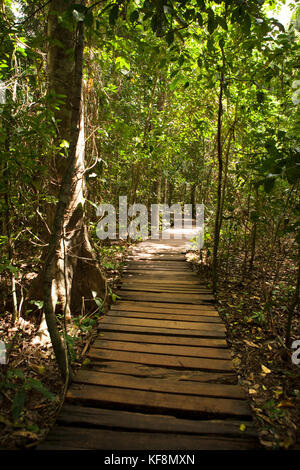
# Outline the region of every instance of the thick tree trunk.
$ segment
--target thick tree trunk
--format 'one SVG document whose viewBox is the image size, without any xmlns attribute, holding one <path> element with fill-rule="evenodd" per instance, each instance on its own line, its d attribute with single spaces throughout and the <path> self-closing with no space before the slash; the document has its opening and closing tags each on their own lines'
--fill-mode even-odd
<svg viewBox="0 0 300 470">
<path fill-rule="evenodd" d="M 67 155 L 63 156 L 59 153 L 54 156 L 50 170 L 51 187 L 50 192 L 60 199 L 57 205 L 50 208 L 47 221 L 52 229 L 52 237 L 43 256 L 45 263 L 44 268 L 33 282 L 29 294 L 30 299 L 39 300 L 43 291 L 42 287 L 45 282 L 45 273 L 51 273 L 51 301 L 54 311 L 61 311 L 65 313 L 67 319 L 71 319 L 71 314 L 80 312 L 84 304 L 85 311 L 96 306 L 93 299 L 93 292 L 96 292 L 98 297 L 104 297 L 106 288 L 106 282 L 92 249 L 88 236 L 84 214 L 84 200 L 85 186 L 84 182 L 85 162 L 85 146 L 84 123 L 82 100 L 82 69 L 84 37 L 79 35 L 75 24 L 70 18 L 67 23 L 61 22 L 59 18 L 63 17 L 68 8 L 74 4 L 74 0 L 52 0 L 49 11 L 49 42 L 48 63 L 49 93 L 54 101 L 63 101 L 55 115 L 57 135 L 57 148 L 64 141 L 68 142 L 68 150 Z M 60 206 L 61 221 L 55 220 Z M 51 251 L 51 259 L 48 258 Z M 82 40 L 82 44 L 77 43 Z"/>
</svg>

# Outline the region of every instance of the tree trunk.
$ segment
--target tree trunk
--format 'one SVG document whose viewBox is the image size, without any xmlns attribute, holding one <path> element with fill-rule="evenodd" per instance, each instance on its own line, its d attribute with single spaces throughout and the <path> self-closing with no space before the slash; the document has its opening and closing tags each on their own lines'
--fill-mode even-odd
<svg viewBox="0 0 300 470">
<path fill-rule="evenodd" d="M 29 294 L 30 299 L 38 300 L 41 298 L 42 286 L 48 283 L 48 288 L 43 292 L 49 291 L 54 312 L 58 310 L 65 313 L 67 319 L 71 319 L 71 313 L 79 313 L 84 305 L 86 311 L 95 307 L 93 292 L 97 292 L 97 297 L 104 297 L 106 289 L 106 282 L 89 241 L 87 229 L 85 223 L 84 205 L 85 185 L 84 181 L 85 165 L 85 147 L 84 120 L 82 100 L 82 75 L 84 42 L 83 25 L 81 21 L 76 25 L 72 18 L 66 23 L 59 20 L 74 3 L 73 0 L 52 0 L 49 11 L 48 29 L 49 35 L 48 68 L 49 93 L 53 100 L 64 100 L 55 114 L 57 136 L 56 147 L 66 141 L 69 148 L 66 157 L 59 153 L 54 156 L 50 170 L 51 187 L 50 192 L 60 197 L 56 207 L 51 207 L 48 216 L 49 225 L 52 229 L 52 233 L 48 247 L 43 255 L 44 267 L 32 284 Z"/>
<path fill-rule="evenodd" d="M 215 218 L 214 239 L 213 253 L 212 270 L 212 276 L 213 288 L 214 294 L 217 290 L 217 280 L 218 275 L 217 271 L 218 267 L 218 253 L 220 236 L 221 220 L 222 216 L 221 212 L 222 192 L 223 164 L 222 139 L 222 124 L 223 104 L 222 104 L 224 85 L 224 55 L 223 57 L 223 68 L 221 72 L 219 95 L 218 121 L 217 138 L 218 173 L 217 196 L 217 205 Z"/>
</svg>

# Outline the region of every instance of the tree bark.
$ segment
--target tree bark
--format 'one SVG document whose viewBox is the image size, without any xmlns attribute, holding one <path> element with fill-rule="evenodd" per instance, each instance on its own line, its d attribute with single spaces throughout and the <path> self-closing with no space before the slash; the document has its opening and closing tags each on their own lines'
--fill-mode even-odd
<svg viewBox="0 0 300 470">
<path fill-rule="evenodd" d="M 97 297 L 104 297 L 106 290 L 106 282 L 89 240 L 85 220 L 84 202 L 85 198 L 85 149 L 84 118 L 82 98 L 82 78 L 84 39 L 83 22 L 79 21 L 77 25 L 71 18 L 71 11 L 66 24 L 59 19 L 64 18 L 67 11 L 74 4 L 74 0 L 52 0 L 49 11 L 48 29 L 49 35 L 48 70 L 49 93 L 55 103 L 58 98 L 61 103 L 55 114 L 57 136 L 56 145 L 58 149 L 63 140 L 69 143 L 66 156 L 62 156 L 59 152 L 53 156 L 50 172 L 50 192 L 58 197 L 57 205 L 50 208 L 47 221 L 52 229 L 49 245 L 43 255 L 44 267 L 32 284 L 29 294 L 30 299 L 39 300 L 43 291 L 44 305 L 51 299 L 53 311 L 64 312 L 68 320 L 72 314 L 80 312 L 84 303 L 85 311 L 96 308 L 92 293 L 97 292 Z"/>
<path fill-rule="evenodd" d="M 217 271 L 218 267 L 218 253 L 220 237 L 221 219 L 222 186 L 223 176 L 223 161 L 222 138 L 222 124 L 223 104 L 222 104 L 224 85 L 224 80 L 225 76 L 224 71 L 224 55 L 223 58 L 223 67 L 221 72 L 219 94 L 218 120 L 217 135 L 217 146 L 218 168 L 217 200 L 217 203 L 215 219 L 214 238 L 213 254 L 212 269 L 212 276 L 213 288 L 214 294 L 217 290 L 217 280 L 218 275 Z"/>
</svg>

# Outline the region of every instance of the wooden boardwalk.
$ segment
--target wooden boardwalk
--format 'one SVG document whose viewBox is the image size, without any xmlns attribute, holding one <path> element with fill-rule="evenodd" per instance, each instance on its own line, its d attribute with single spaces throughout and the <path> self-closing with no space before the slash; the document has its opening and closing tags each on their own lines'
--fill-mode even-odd
<svg viewBox="0 0 300 470">
<path fill-rule="evenodd" d="M 155 450 L 238 450 L 259 449 L 259 444 L 250 409 L 243 389 L 238 385 L 226 339 L 226 330 L 214 306 L 214 299 L 210 291 L 199 283 L 198 277 L 185 261 L 184 248 L 176 239 L 161 243 L 143 242 L 130 256 L 117 294 L 121 297 L 100 322 L 99 335 L 88 353 L 92 366 L 80 370 L 67 394 L 65 403 L 54 427 L 39 449 Z"/>
</svg>

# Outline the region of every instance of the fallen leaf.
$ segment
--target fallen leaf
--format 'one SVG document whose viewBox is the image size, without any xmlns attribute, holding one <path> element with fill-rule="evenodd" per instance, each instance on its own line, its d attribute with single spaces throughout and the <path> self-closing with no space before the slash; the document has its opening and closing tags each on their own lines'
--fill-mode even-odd
<svg viewBox="0 0 300 470">
<path fill-rule="evenodd" d="M 14 432 L 12 435 L 12 437 L 23 437 L 27 439 L 36 440 L 38 440 L 38 435 L 29 431 L 21 430 L 20 431 Z"/>
<path fill-rule="evenodd" d="M 288 437 L 282 442 L 280 442 L 280 446 L 286 448 L 284 449 L 289 449 L 294 443 L 293 439 L 292 439 L 289 437 Z"/>
<path fill-rule="evenodd" d="M 243 433 L 246 429 L 246 426 L 243 422 L 240 426 L 240 429 Z"/>
<path fill-rule="evenodd" d="M 5 416 L 0 415 L 0 423 L 5 425 L 6 426 L 11 426 L 12 424 L 9 420 L 4 417 Z"/>
<path fill-rule="evenodd" d="M 237 357 L 233 359 L 232 362 L 234 366 L 235 367 L 239 367 L 241 363 L 241 360 Z"/>
<path fill-rule="evenodd" d="M 294 403 L 289 400 L 282 400 L 277 406 L 278 408 L 282 408 L 284 407 L 289 408 L 293 408 L 295 407 Z"/>
<path fill-rule="evenodd" d="M 254 388 L 250 388 L 249 390 L 249 394 L 256 394 L 257 392 Z"/>
<path fill-rule="evenodd" d="M 244 340 L 245 344 L 246 344 L 251 347 L 259 348 L 259 346 L 251 341 Z"/>
<path fill-rule="evenodd" d="M 271 370 L 266 367 L 267 366 L 261 365 L 261 368 L 264 373 L 267 374 L 271 373 Z"/>
<path fill-rule="evenodd" d="M 274 447 L 274 443 L 270 441 L 260 440 L 260 441 L 265 447 L 272 448 Z"/>
<path fill-rule="evenodd" d="M 91 361 L 89 358 L 85 358 L 82 363 L 82 365 L 86 366 L 89 365 L 90 365 Z"/>
</svg>

